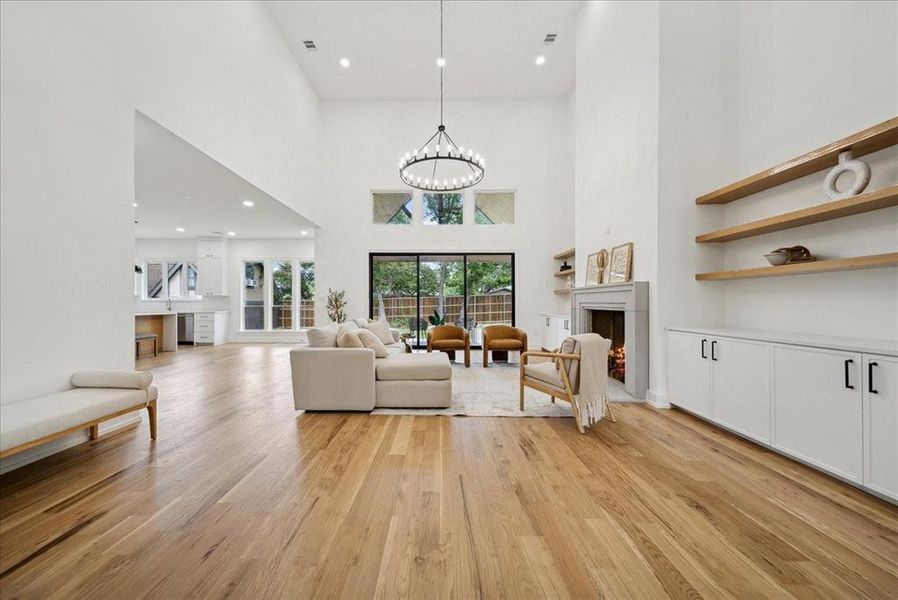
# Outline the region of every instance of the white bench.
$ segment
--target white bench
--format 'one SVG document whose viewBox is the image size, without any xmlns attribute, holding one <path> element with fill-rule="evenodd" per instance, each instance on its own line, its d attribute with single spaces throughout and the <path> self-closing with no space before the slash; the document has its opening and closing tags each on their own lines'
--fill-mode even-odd
<svg viewBox="0 0 898 600">
<path fill-rule="evenodd" d="M 158 395 L 157 389 L 151 385 L 153 375 L 148 372 L 116 371 L 82 371 L 74 374 L 69 381 L 74 389 L 0 406 L 0 459 L 78 431 L 88 429 L 91 441 L 98 438 L 98 423 L 145 408 L 148 410 L 151 439 L 156 440 L 156 403 Z"/>
</svg>

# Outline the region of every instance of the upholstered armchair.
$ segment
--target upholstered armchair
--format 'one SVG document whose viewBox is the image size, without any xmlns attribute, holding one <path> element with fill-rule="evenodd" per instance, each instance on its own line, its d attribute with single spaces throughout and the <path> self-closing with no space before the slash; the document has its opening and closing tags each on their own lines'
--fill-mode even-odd
<svg viewBox="0 0 898 600">
<path fill-rule="evenodd" d="M 468 331 L 462 327 L 451 325 L 439 325 L 428 330 L 427 337 L 427 352 L 431 352 L 435 350 L 444 352 L 448 354 L 451 360 L 455 360 L 455 352 L 458 350 L 464 350 L 465 366 L 470 368 L 470 344 Z"/>
<path fill-rule="evenodd" d="M 504 325 L 492 325 L 482 328 L 483 367 L 487 369 L 489 362 L 489 353 L 492 351 L 514 351 L 522 353 L 526 352 L 528 348 L 528 342 L 527 333 L 523 330 L 512 326 Z"/>
</svg>

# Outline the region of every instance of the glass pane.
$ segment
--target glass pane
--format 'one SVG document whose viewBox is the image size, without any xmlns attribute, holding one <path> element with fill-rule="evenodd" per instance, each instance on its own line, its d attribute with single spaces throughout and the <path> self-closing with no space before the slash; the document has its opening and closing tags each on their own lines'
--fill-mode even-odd
<svg viewBox="0 0 898 600">
<path fill-rule="evenodd" d="M 183 267 L 184 263 L 179 262 L 173 263 L 167 263 L 168 291 L 168 297 L 178 298 L 184 296 L 184 290 L 182 289 Z"/>
<path fill-rule="evenodd" d="M 398 328 L 401 333 L 410 333 L 418 331 L 422 326 L 416 317 L 417 305 L 417 255 L 397 256 L 378 255 L 372 258 L 372 303 L 372 318 L 385 318 L 393 328 Z"/>
<path fill-rule="evenodd" d="M 477 192 L 475 195 L 475 224 L 514 224 L 515 217 L 514 192 Z"/>
<path fill-rule="evenodd" d="M 315 326 L 314 311 L 315 275 L 314 266 L 314 262 L 304 262 L 300 264 L 301 287 L 300 310 L 300 328 L 309 328 Z"/>
<path fill-rule="evenodd" d="M 421 257 L 420 276 L 420 321 L 423 326 L 419 333 L 419 343 L 426 343 L 426 328 L 441 324 L 452 324 L 464 326 L 463 306 L 464 286 L 464 258 L 458 255 L 430 255 Z"/>
<path fill-rule="evenodd" d="M 272 261 L 272 314 L 271 329 L 276 330 L 293 330 L 293 267 L 290 261 L 277 261 Z"/>
<path fill-rule="evenodd" d="M 442 225 L 463 224 L 463 195 L 460 193 L 428 193 L 423 196 L 424 201 L 423 206 L 423 220 L 424 224 L 437 224 Z"/>
<path fill-rule="evenodd" d="M 513 282 L 512 277 L 512 255 L 503 254 L 499 255 L 468 255 L 467 280 L 468 297 L 467 302 L 468 328 L 471 332 L 471 344 L 481 344 L 480 329 L 484 326 L 494 324 L 503 324 L 512 325 Z"/>
<path fill-rule="evenodd" d="M 264 303 L 265 299 L 264 280 L 264 264 L 260 262 L 245 262 L 244 267 L 244 296 L 243 300 L 244 320 L 244 330 L 264 330 Z"/>
<path fill-rule="evenodd" d="M 146 271 L 146 282 L 147 286 L 146 293 L 146 298 L 162 298 L 164 285 L 163 274 L 164 263 L 148 263 Z"/>
<path fill-rule="evenodd" d="M 187 296 L 194 297 L 197 295 L 197 265 L 194 263 L 187 263 Z"/>
<path fill-rule="evenodd" d="M 407 192 L 401 192 L 397 193 L 373 193 L 373 220 L 374 224 L 411 224 L 412 220 L 412 195 Z"/>
</svg>

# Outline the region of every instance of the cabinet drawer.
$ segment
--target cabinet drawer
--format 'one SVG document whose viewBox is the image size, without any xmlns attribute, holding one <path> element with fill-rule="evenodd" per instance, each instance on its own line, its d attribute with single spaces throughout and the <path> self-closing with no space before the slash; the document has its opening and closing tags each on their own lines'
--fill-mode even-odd
<svg viewBox="0 0 898 600">
<path fill-rule="evenodd" d="M 195 321 L 199 322 L 202 321 L 207 322 L 214 321 L 214 313 L 206 312 L 200 313 L 195 313 Z"/>
<path fill-rule="evenodd" d="M 195 321 L 194 326 L 195 333 L 197 332 L 206 331 L 210 332 L 214 330 L 214 322 L 207 322 Z"/>
<path fill-rule="evenodd" d="M 194 343 L 214 343 L 214 335 L 210 332 L 205 332 L 201 333 L 197 332 L 194 336 Z"/>
</svg>

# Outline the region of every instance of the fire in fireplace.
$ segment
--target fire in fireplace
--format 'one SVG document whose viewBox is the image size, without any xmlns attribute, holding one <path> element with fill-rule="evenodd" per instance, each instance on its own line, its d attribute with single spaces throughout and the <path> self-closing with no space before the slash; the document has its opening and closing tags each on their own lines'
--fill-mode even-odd
<svg viewBox="0 0 898 600">
<path fill-rule="evenodd" d="M 591 310 L 591 330 L 605 338 L 611 340 L 611 347 L 609 351 L 608 371 L 610 376 L 625 383 L 626 360 L 625 339 L 625 315 L 623 311 L 601 310 Z"/>
</svg>

